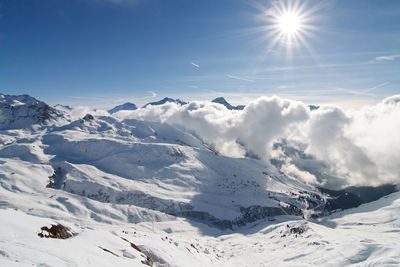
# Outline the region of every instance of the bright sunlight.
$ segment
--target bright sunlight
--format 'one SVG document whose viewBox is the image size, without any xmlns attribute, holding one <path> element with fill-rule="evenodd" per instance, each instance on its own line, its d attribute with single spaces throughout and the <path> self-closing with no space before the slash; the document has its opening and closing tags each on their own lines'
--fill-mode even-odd
<svg viewBox="0 0 400 267">
<path fill-rule="evenodd" d="M 294 47 L 305 47 L 310 50 L 310 48 L 306 40 L 312 36 L 312 32 L 316 30 L 316 27 L 311 24 L 315 19 L 315 14 L 319 8 L 318 6 L 309 6 L 304 2 L 293 0 L 279 1 L 273 2 L 272 6 L 268 8 L 259 8 L 262 12 L 262 18 L 267 24 L 263 28 L 267 33 L 266 37 L 269 43 L 269 49 L 273 49 L 276 47 L 286 48 L 289 57 L 291 54 L 291 49 Z"/>
<path fill-rule="evenodd" d="M 279 20 L 278 23 L 280 30 L 285 34 L 289 35 L 296 34 L 301 27 L 301 20 L 299 16 L 295 13 L 285 13 L 287 14 L 283 14 L 278 20 Z"/>
</svg>

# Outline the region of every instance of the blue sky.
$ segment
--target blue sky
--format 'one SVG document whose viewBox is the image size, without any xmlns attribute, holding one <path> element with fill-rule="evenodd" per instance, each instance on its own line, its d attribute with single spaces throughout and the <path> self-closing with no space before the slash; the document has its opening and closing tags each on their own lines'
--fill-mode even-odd
<svg viewBox="0 0 400 267">
<path fill-rule="evenodd" d="M 0 92 L 7 94 L 19 94 L 26 93 L 52 104 L 88 105 L 92 107 L 105 108 L 129 101 L 140 105 L 167 96 L 180 98 L 184 100 L 210 100 L 218 96 L 224 96 L 234 104 L 244 103 L 261 95 L 275 95 L 316 104 L 334 103 L 347 107 L 355 107 L 368 103 L 376 102 L 388 96 L 400 93 L 400 0 L 373 1 L 362 0 L 322 1 L 301 1 L 304 6 L 303 12 L 312 11 L 307 18 L 307 24 L 312 27 L 304 37 L 307 44 L 300 43 L 294 47 L 279 43 L 273 45 L 270 27 L 274 23 L 266 19 L 265 11 L 271 9 L 272 1 L 192 0 L 168 1 L 152 0 L 0 0 Z"/>
</svg>

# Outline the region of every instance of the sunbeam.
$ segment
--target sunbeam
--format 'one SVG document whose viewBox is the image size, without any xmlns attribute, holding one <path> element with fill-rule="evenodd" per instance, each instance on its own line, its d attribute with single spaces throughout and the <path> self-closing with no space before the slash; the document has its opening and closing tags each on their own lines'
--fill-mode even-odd
<svg viewBox="0 0 400 267">
<path fill-rule="evenodd" d="M 309 44 L 306 42 L 307 37 L 312 37 L 312 32 L 316 30 L 316 26 L 312 24 L 315 19 L 315 13 L 318 9 L 318 7 L 308 7 L 305 2 L 300 3 L 300 1 L 290 0 L 282 1 L 273 2 L 272 7 L 262 10 L 262 16 L 267 25 L 263 28 L 267 32 L 267 36 L 269 41 L 269 49 L 273 49 L 277 47 L 285 48 L 289 56 L 290 56 L 293 47 L 305 47 L 310 50 Z"/>
</svg>

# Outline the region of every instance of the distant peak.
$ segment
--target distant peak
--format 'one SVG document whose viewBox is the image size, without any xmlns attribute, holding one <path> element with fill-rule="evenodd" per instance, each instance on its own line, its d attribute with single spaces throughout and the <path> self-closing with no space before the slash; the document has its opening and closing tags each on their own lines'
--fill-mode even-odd
<svg viewBox="0 0 400 267">
<path fill-rule="evenodd" d="M 7 95 L 1 94 L 0 99 L 0 114 L 3 114 L 0 118 L 0 129 L 11 129 L 24 128 L 30 125 L 38 123 L 40 124 L 62 117 L 62 113 L 58 110 L 49 106 L 45 103 L 25 94 L 23 95 Z"/>
<path fill-rule="evenodd" d="M 175 103 L 180 105 L 184 105 L 187 104 L 187 103 L 179 99 L 174 99 L 167 97 L 166 97 L 161 100 L 156 102 L 152 102 L 148 103 L 142 107 L 144 108 L 150 105 L 162 105 L 166 103 Z"/>
<path fill-rule="evenodd" d="M 115 113 L 122 110 L 136 110 L 137 108 L 138 107 L 134 104 L 129 102 L 126 102 L 126 103 L 119 105 L 107 111 L 111 114 Z"/>
<path fill-rule="evenodd" d="M 234 108 L 233 106 L 228 103 L 225 99 L 226 98 L 220 97 L 218 97 L 216 98 L 210 102 L 221 104 L 225 106 L 227 108 L 231 110 Z"/>
<path fill-rule="evenodd" d="M 308 106 L 310 110 L 311 111 L 319 109 L 319 106 L 315 105 L 308 105 Z"/>
<path fill-rule="evenodd" d="M 224 105 L 227 109 L 232 110 L 243 110 L 245 106 L 243 105 L 233 106 L 228 102 L 226 101 L 224 97 L 218 97 L 211 101 L 211 102 L 220 104 Z"/>
<path fill-rule="evenodd" d="M 224 97 L 218 97 L 213 100 L 212 101 L 212 102 L 217 103 L 223 102 L 227 102 Z"/>
</svg>

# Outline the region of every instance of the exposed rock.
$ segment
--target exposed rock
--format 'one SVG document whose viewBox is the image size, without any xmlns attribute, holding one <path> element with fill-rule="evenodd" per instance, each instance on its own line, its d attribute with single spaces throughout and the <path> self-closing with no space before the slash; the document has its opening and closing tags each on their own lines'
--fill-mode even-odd
<svg viewBox="0 0 400 267">
<path fill-rule="evenodd" d="M 51 224 L 53 225 L 49 228 L 46 226 L 41 227 L 41 232 L 39 233 L 38 234 L 39 237 L 44 238 L 66 239 L 76 235 L 76 233 L 72 232 L 69 228 L 61 224 L 56 224 L 58 225 Z"/>
<path fill-rule="evenodd" d="M 100 246 L 97 246 L 104 251 L 109 253 L 117 257 L 120 257 L 115 253 L 113 252 L 108 249 L 104 248 Z"/>
<path fill-rule="evenodd" d="M 46 186 L 46 188 L 54 188 L 54 184 L 56 176 L 56 175 L 55 171 L 51 176 L 47 177 L 49 178 L 49 182 L 48 183 Z"/>
<path fill-rule="evenodd" d="M 56 109 L 51 107 L 45 103 L 34 98 L 28 95 L 6 95 L 0 94 L 0 129 L 13 129 L 24 128 L 31 125 L 36 124 L 42 124 L 49 121 L 49 120 L 58 118 L 63 116 L 61 112 Z"/>
<path fill-rule="evenodd" d="M 136 110 L 137 108 L 137 106 L 135 104 L 129 102 L 125 103 L 121 105 L 116 106 L 113 108 L 107 111 L 111 114 L 113 114 L 119 111 L 124 110 Z"/>
<path fill-rule="evenodd" d="M 83 118 L 82 120 L 85 121 L 89 121 L 94 119 L 93 115 L 89 114 L 86 114 Z"/>
<path fill-rule="evenodd" d="M 300 227 L 291 227 L 290 229 L 289 227 L 289 232 L 292 234 L 300 234 L 304 233 L 305 229 L 304 231 L 304 228 Z"/>
<path fill-rule="evenodd" d="M 166 97 L 164 99 L 160 100 L 161 101 L 147 103 L 147 104 L 142 107 L 145 108 L 150 105 L 152 106 L 157 105 L 162 105 L 166 103 L 175 103 L 180 105 L 184 105 L 187 104 L 187 103 L 179 99 L 174 99 Z"/>
<path fill-rule="evenodd" d="M 333 211 L 339 209 L 345 209 L 357 207 L 362 204 L 377 200 L 382 197 L 398 191 L 399 190 L 397 185 L 388 184 L 375 187 L 368 186 L 360 187 L 348 187 L 341 190 L 332 190 L 324 188 L 319 188 L 321 192 L 329 196 L 328 197 L 326 207 L 327 211 Z"/>
<path fill-rule="evenodd" d="M 314 105 L 308 105 L 308 106 L 310 110 L 311 111 L 316 110 L 320 108 L 320 106 Z"/>
<path fill-rule="evenodd" d="M 227 109 L 232 110 L 243 110 L 245 106 L 243 105 L 233 106 L 229 103 L 222 97 L 218 97 L 211 101 L 211 102 L 220 104 L 224 105 Z"/>
</svg>

